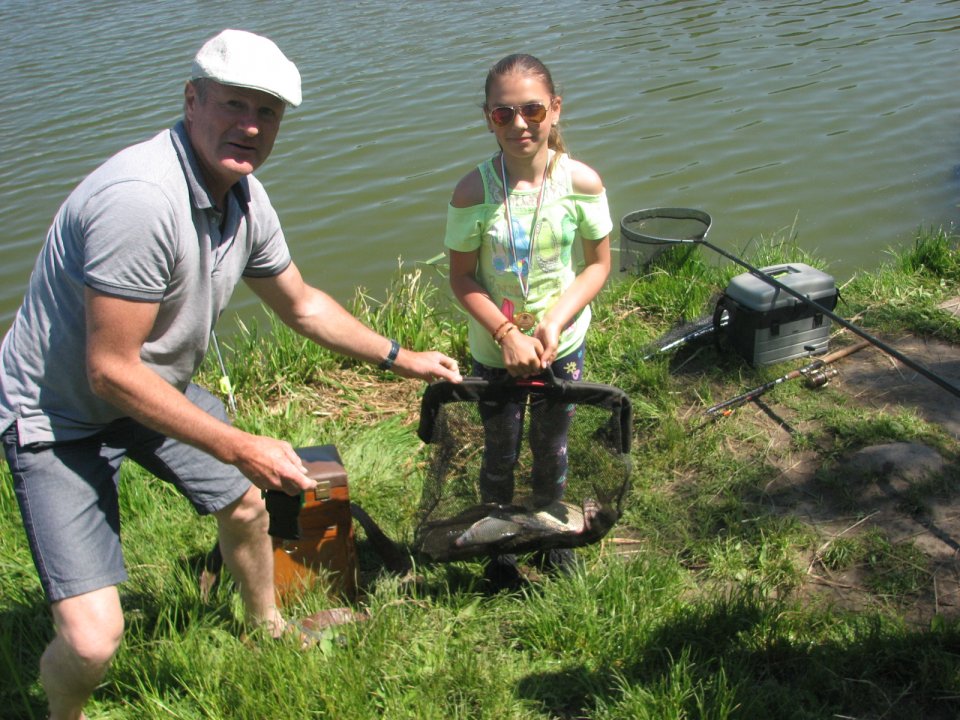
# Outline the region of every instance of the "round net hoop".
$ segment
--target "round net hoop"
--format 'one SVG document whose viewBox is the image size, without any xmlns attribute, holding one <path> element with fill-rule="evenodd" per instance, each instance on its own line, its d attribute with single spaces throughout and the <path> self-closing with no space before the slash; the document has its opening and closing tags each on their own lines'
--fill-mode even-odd
<svg viewBox="0 0 960 720">
<path fill-rule="evenodd" d="M 669 244 L 698 241 L 704 239 L 712 224 L 712 220 L 709 214 L 703 211 L 687 208 L 655 208 L 636 211 L 627 214 L 621 220 L 620 226 L 622 235 L 634 242 L 657 244 Z"/>
<path fill-rule="evenodd" d="M 685 245 L 690 246 L 705 238 L 712 224 L 712 220 L 709 214 L 700 210 L 689 208 L 654 208 L 635 211 L 623 216 L 620 223 L 620 243 L 621 271 L 646 267 L 655 259 L 673 247 Z"/>
</svg>

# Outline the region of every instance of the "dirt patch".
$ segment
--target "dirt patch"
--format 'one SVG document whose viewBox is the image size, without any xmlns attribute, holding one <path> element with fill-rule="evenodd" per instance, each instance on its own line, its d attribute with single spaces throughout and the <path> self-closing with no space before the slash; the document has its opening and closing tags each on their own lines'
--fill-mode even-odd
<svg viewBox="0 0 960 720">
<path fill-rule="evenodd" d="M 422 381 L 392 376 L 384 380 L 349 368 L 338 370 L 332 370 L 324 372 L 324 384 L 304 386 L 294 398 L 288 394 L 280 394 L 271 401 L 268 406 L 272 412 L 283 413 L 293 400 L 307 413 L 330 420 L 349 419 L 352 423 L 361 418 L 364 424 L 374 424 L 392 417 L 400 417 L 404 424 L 414 424 L 418 418 L 418 410 L 424 386 Z"/>
<path fill-rule="evenodd" d="M 941 386 L 878 349 L 869 348 L 843 360 L 840 382 L 848 394 L 861 405 L 874 409 L 912 408 L 926 421 L 941 426 L 956 440 L 960 440 L 960 399 Z M 902 354 L 924 367 L 935 375 L 960 388 L 960 347 L 936 340 L 925 340 L 907 336 L 883 340 Z"/>
<path fill-rule="evenodd" d="M 925 445 L 902 443 L 864 448 L 826 468 L 815 450 L 792 452 L 789 448 L 790 432 L 770 432 L 770 459 L 781 472 L 767 485 L 765 496 L 773 511 L 792 514 L 814 530 L 822 544 L 806 558 L 808 579 L 802 591 L 809 599 L 825 599 L 843 608 L 858 609 L 894 603 L 908 621 L 926 625 L 934 615 L 960 616 L 960 461 Z M 960 440 L 960 398 L 922 374 L 871 346 L 836 363 L 840 373 L 831 386 L 845 394 L 850 402 L 869 410 L 897 414 L 906 410 L 939 427 L 954 441 Z M 880 339 L 951 385 L 960 388 L 960 347 L 938 341 L 906 336 Z M 872 535 L 889 541 L 891 554 L 903 555 L 902 566 L 867 570 L 861 562 L 841 570 L 830 570 L 829 552 L 843 542 Z M 906 592 L 885 591 L 877 586 L 876 572 L 912 577 L 916 588 Z M 760 425 L 779 421 L 782 431 L 787 425 L 769 406 L 751 418 Z"/>
<path fill-rule="evenodd" d="M 762 437 L 763 447 L 740 447 L 731 436 L 726 443 L 733 458 L 745 452 L 760 453 L 764 464 L 775 468 L 759 499 L 767 512 L 797 519 L 814 532 L 816 539 L 801 559 L 807 573 L 800 593 L 812 602 L 825 602 L 853 610 L 895 604 L 897 612 L 909 622 L 924 626 L 936 615 L 960 618 L 960 398 L 942 383 L 960 390 L 960 345 L 903 335 L 877 338 L 928 372 L 920 372 L 871 344 L 829 366 L 839 372 L 830 381 L 831 392 L 840 393 L 847 407 L 862 408 L 872 416 L 902 418 L 906 412 L 942 430 L 944 437 L 925 446 L 858 448 L 844 458 L 832 458 L 825 451 L 834 445 L 828 437 L 824 449 L 793 440 L 821 436 L 818 418 L 804 418 L 769 393 L 735 409 L 741 433 L 755 440 Z M 670 362 L 673 374 L 698 373 L 705 362 L 698 347 L 678 351 Z M 609 544 L 610 551 L 629 556 L 643 543 L 629 535 L 629 528 L 618 528 Z M 867 557 L 844 564 L 841 549 L 857 545 L 869 547 Z M 696 401 L 682 417 L 692 427 L 700 427 L 704 404 Z M 861 339 L 847 332 L 830 343 L 832 352 Z M 960 317 L 960 297 L 940 306 Z M 728 386 L 714 388 L 714 397 L 731 397 L 736 393 Z"/>
</svg>

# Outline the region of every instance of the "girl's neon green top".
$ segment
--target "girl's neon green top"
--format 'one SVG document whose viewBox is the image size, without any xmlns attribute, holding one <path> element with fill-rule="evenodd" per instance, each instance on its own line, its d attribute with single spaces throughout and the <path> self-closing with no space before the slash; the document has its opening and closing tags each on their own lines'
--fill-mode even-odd
<svg viewBox="0 0 960 720">
<path fill-rule="evenodd" d="M 478 166 L 484 185 L 484 203 L 466 208 L 449 207 L 444 245 L 451 250 L 469 252 L 478 250 L 477 279 L 509 319 L 511 304 L 515 313 L 530 312 L 539 319 L 559 298 L 576 277 L 574 250 L 577 240 L 600 241 L 613 230 L 605 191 L 597 195 L 576 194 L 572 188 L 570 160 L 566 154 L 560 155 L 546 181 L 534 246 L 532 254 L 530 238 L 540 189 L 510 192 L 510 211 L 515 249 L 511 248 L 511 234 L 508 230 L 504 204 L 503 184 L 500 178 L 498 153 Z M 491 367 L 503 367 L 502 351 L 484 327 L 471 317 L 469 323 L 469 342 L 472 355 L 478 362 Z M 560 335 L 558 357 L 570 352 L 583 342 L 592 315 L 588 305 Z M 518 274 L 523 276 L 528 291 L 525 298 Z"/>
</svg>

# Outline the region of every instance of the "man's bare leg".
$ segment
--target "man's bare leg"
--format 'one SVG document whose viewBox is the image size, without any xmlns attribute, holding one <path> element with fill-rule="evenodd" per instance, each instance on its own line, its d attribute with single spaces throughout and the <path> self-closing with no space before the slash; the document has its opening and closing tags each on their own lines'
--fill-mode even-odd
<svg viewBox="0 0 960 720">
<path fill-rule="evenodd" d="M 40 678 L 48 699 L 51 720 L 82 720 L 84 705 L 103 678 L 118 648 L 123 634 L 124 622 L 117 588 L 111 586 L 53 603 L 51 607 L 56 633 L 40 659 Z"/>
<path fill-rule="evenodd" d="M 267 531 L 269 521 L 260 489 L 252 486 L 247 493 L 234 503 L 215 514 L 218 524 L 220 549 L 226 566 L 239 586 L 248 621 L 268 626 L 272 635 L 277 636 L 282 632 L 285 624 L 276 604 L 274 581 L 274 568 L 272 543 Z"/>
</svg>

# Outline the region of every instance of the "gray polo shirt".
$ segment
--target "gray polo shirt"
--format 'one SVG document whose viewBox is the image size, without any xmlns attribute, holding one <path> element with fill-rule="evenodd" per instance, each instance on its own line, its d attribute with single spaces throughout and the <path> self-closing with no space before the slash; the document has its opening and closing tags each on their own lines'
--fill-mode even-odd
<svg viewBox="0 0 960 720">
<path fill-rule="evenodd" d="M 141 360 L 174 386 L 184 390 L 206 354 L 210 333 L 241 277 L 268 277 L 278 275 L 290 264 L 290 256 L 278 218 L 260 182 L 250 175 L 232 187 L 224 218 L 217 212 L 205 187 L 182 122 L 147 141 L 121 151 L 84 179 L 59 208 L 34 268 L 25 297 L 0 348 L 0 431 L 16 421 L 20 443 L 74 439 L 91 434 L 123 414 L 91 392 L 86 376 L 84 286 L 121 298 L 159 304 L 157 320 L 141 351 Z"/>
</svg>

